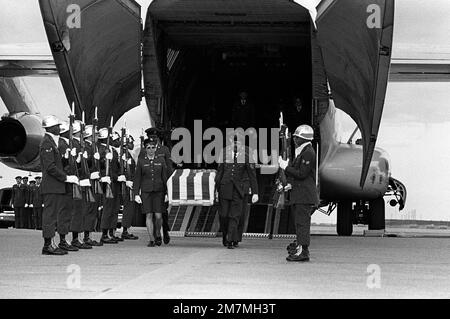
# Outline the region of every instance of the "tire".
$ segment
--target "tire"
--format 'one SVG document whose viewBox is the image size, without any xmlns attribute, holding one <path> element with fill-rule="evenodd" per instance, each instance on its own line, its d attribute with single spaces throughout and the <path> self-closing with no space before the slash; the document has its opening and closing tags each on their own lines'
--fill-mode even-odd
<svg viewBox="0 0 450 319">
<path fill-rule="evenodd" d="M 338 203 L 337 208 L 337 232 L 338 236 L 351 236 L 353 231 L 353 224 L 352 220 L 353 218 L 352 201 L 343 201 Z"/>
<path fill-rule="evenodd" d="M 376 199 L 369 202 L 369 224 L 368 226 L 369 230 L 381 230 L 385 229 L 385 203 L 383 197 L 381 197 Z"/>
</svg>

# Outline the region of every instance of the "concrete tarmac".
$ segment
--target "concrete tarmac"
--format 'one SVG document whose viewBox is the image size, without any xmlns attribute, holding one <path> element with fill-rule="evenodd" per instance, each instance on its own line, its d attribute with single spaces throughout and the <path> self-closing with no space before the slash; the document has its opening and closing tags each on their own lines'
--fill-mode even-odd
<svg viewBox="0 0 450 319">
<path fill-rule="evenodd" d="M 72 253 L 64 256 L 41 256 L 42 243 L 41 232 L 30 230 L 0 229 L 0 298 L 164 298 L 227 299 L 254 298 L 287 299 L 325 298 L 450 298 L 450 237 L 426 238 L 412 236 L 408 238 L 376 237 L 341 237 L 325 235 L 312 236 L 310 263 L 290 263 L 286 261 L 288 239 L 245 238 L 239 249 L 229 250 L 223 247 L 220 238 L 173 237 L 169 245 L 150 248 L 146 246 L 148 237 L 144 228 L 137 228 L 132 231 L 141 238 L 136 241 L 127 241 Z M 94 234 L 97 240 L 100 234 Z"/>
</svg>

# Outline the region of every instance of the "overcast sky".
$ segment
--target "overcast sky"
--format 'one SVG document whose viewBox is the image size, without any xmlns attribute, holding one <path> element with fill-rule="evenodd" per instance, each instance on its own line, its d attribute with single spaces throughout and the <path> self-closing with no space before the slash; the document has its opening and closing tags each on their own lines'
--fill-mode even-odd
<svg viewBox="0 0 450 319">
<path fill-rule="evenodd" d="M 391 157 L 393 176 L 404 182 L 408 189 L 408 199 L 405 211 L 416 209 L 418 217 L 425 219 L 450 220 L 450 213 L 447 209 L 447 200 L 450 196 L 450 171 L 448 167 L 450 160 L 450 83 L 389 83 L 384 111 L 377 146 L 387 150 Z M 450 0 L 396 0 L 396 6 L 393 56 L 398 58 L 443 57 L 450 58 Z M 0 0 L 0 44 L 16 43 L 47 42 L 36 0 Z M 67 104 L 58 78 L 27 78 L 26 82 L 37 105 L 46 105 L 46 109 L 43 113 L 54 113 L 55 109 Z M 149 118 L 144 104 L 126 114 L 127 123 L 132 123 L 136 130 L 141 127 L 148 127 Z M 10 184 L 16 172 L 1 165 L 0 173 L 4 178 L 0 180 L 0 188 Z M 340 115 L 343 131 L 342 137 L 345 141 L 350 135 L 354 125 L 345 115 Z M 314 217 L 316 221 L 326 222 L 335 221 L 334 213 L 332 218 L 326 216 Z M 142 13 L 144 19 L 149 0 L 137 1 L 143 5 Z M 401 217 L 392 209 L 388 208 L 387 213 L 388 217 Z M 3 112 L 4 106 L 0 100 L 0 111 Z M 122 125 L 123 119 L 117 124 Z"/>
</svg>

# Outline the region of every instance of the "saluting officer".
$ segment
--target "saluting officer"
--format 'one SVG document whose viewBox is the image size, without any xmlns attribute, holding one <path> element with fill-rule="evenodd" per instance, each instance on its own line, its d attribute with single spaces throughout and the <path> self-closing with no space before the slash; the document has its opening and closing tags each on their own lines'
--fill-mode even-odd
<svg viewBox="0 0 450 319">
<path fill-rule="evenodd" d="M 92 246 L 103 246 L 103 243 L 90 238 L 92 232 L 94 232 L 97 224 L 97 217 L 102 200 L 102 194 L 94 194 L 95 199 L 96 197 L 96 202 L 91 202 L 83 201 L 82 205 L 83 215 L 82 229 L 84 233 L 83 243 Z M 91 173 L 90 179 L 92 184 L 93 184 L 100 180 L 100 172 L 96 171 L 96 168 L 94 164 L 94 155 L 97 159 L 101 159 L 99 154 L 94 154 L 93 139 L 93 125 L 87 125 L 83 134 L 83 139 L 84 137 L 86 143 L 85 148 L 88 157 L 88 161 L 89 169 Z"/>
<path fill-rule="evenodd" d="M 156 128 L 150 128 L 145 131 L 148 139 L 152 140 L 156 140 L 156 147 L 155 156 L 160 159 L 164 161 L 166 165 L 168 177 L 172 176 L 173 170 L 173 163 L 171 158 L 171 154 L 169 148 L 161 143 L 161 139 L 160 136 L 161 132 Z M 168 244 L 170 241 L 170 237 L 169 233 L 170 229 L 168 222 L 168 205 L 164 201 L 164 208 L 162 212 L 162 218 L 163 240 L 164 244 Z M 141 150 L 139 157 L 144 157 L 146 153 L 145 150 Z"/>
<path fill-rule="evenodd" d="M 126 186 L 125 195 L 123 198 L 123 212 L 122 223 L 123 231 L 121 235 L 122 239 L 137 240 L 139 236 L 132 235 L 134 234 L 128 232 L 129 228 L 131 227 L 133 218 L 135 214 L 136 208 L 136 202 L 135 202 L 132 189 L 133 189 L 133 184 L 134 176 L 136 168 L 136 163 L 131 155 L 131 151 L 134 147 L 134 139 L 130 134 L 125 141 L 124 148 L 129 155 L 123 154 L 122 162 L 126 163 L 125 168 L 125 172 L 127 176 L 122 176 L 125 177 L 125 185 Z M 120 175 L 118 179 L 120 179 Z"/>
<path fill-rule="evenodd" d="M 107 128 L 103 128 L 99 130 L 99 141 L 100 143 L 99 148 L 101 168 L 101 180 L 108 188 L 107 184 L 111 187 L 112 193 L 112 198 L 108 198 L 106 189 L 104 189 L 103 204 L 103 211 L 100 226 L 102 233 L 101 242 L 109 244 L 116 244 L 123 239 L 114 235 L 117 224 L 117 218 L 120 208 L 120 199 L 119 195 L 120 185 L 118 181 L 119 167 L 118 154 L 116 150 L 112 147 L 113 143 L 112 142 L 109 149 L 107 149 L 107 141 L 109 133 Z M 109 176 L 106 176 L 106 171 L 107 161 L 109 161 Z M 117 140 L 112 135 L 111 140 Z"/>
<path fill-rule="evenodd" d="M 165 209 L 164 202 L 164 198 L 167 190 L 166 185 L 168 177 L 168 171 L 163 158 L 156 156 L 156 151 L 158 140 L 153 137 L 144 141 L 144 145 L 146 152 L 145 156 L 138 159 L 136 170 L 134 178 L 133 188 L 135 200 L 138 204 L 142 204 L 142 213 L 146 215 L 146 224 L 150 240 L 148 245 L 149 247 L 160 246 L 162 242 L 161 233 L 162 213 Z M 155 214 L 155 225 L 153 225 L 153 214 Z"/>
<path fill-rule="evenodd" d="M 252 198 L 252 203 L 256 203 L 259 200 L 258 195 L 258 186 L 256 178 L 254 163 L 250 163 L 249 155 L 241 141 L 245 141 L 243 135 L 239 133 L 229 138 L 227 146 L 221 157 L 215 180 L 216 190 L 220 205 L 220 222 L 223 239 L 222 244 L 230 249 L 238 246 L 239 237 L 238 228 L 239 221 L 242 213 L 242 208 L 249 192 L 248 181 L 249 181 L 253 193 Z"/>
<path fill-rule="evenodd" d="M 38 176 L 35 179 L 36 183 L 32 189 L 31 192 L 31 201 L 33 208 L 33 214 L 35 226 L 37 230 L 42 230 L 42 216 L 43 204 L 43 200 L 41 192 L 41 178 L 42 177 Z"/>
<path fill-rule="evenodd" d="M 42 177 L 41 192 L 43 196 L 43 200 L 44 204 L 42 225 L 44 242 L 44 246 L 42 250 L 42 254 L 47 255 L 63 255 L 68 253 L 60 247 L 68 245 L 65 240 L 60 243 L 59 247 L 52 246 L 52 240 L 55 235 L 56 225 L 62 225 L 61 217 L 62 213 L 66 209 L 68 197 L 67 198 L 66 184 L 74 183 L 78 185 L 78 177 L 71 175 L 67 175 L 63 168 L 62 157 L 58 147 L 60 138 L 60 121 L 54 116 L 48 116 L 43 119 L 43 128 L 45 128 L 46 132 L 40 145 L 40 162 L 42 170 Z"/>
<path fill-rule="evenodd" d="M 296 236 L 296 240 L 297 246 L 289 250 L 289 255 L 286 259 L 289 261 L 309 261 L 310 257 L 309 252 L 311 215 L 316 208 L 319 202 L 318 193 L 316 185 L 316 155 L 311 143 L 314 137 L 314 131 L 309 125 L 301 125 L 296 130 L 293 135 L 295 146 L 295 160 L 291 164 L 279 157 L 279 164 L 281 169 L 285 170 L 286 175 L 292 186 L 290 200 L 295 218 Z"/>
<path fill-rule="evenodd" d="M 12 188 L 12 208 L 14 209 L 15 215 L 15 228 L 17 229 L 22 228 L 23 222 L 22 223 L 23 216 L 23 212 L 25 204 L 25 195 L 23 191 L 22 182 L 22 176 L 18 176 L 14 179 L 16 179 L 16 183 Z"/>
</svg>

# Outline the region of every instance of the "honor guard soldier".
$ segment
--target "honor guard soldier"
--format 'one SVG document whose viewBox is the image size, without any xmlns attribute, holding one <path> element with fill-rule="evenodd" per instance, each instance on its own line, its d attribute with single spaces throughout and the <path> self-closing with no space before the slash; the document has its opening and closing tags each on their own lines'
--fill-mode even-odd
<svg viewBox="0 0 450 319">
<path fill-rule="evenodd" d="M 124 167 L 124 175 L 118 177 L 118 181 L 124 183 L 123 188 L 122 196 L 123 204 L 123 212 L 122 223 L 123 231 L 121 237 L 123 239 L 132 240 L 136 240 L 139 238 L 128 231 L 132 224 L 132 221 L 136 211 L 136 203 L 134 199 L 133 192 L 133 183 L 136 166 L 136 162 L 134 160 L 131 155 L 131 151 L 134 147 L 134 138 L 130 135 L 126 135 L 123 139 L 124 144 L 122 145 L 123 151 L 121 160 Z"/>
<path fill-rule="evenodd" d="M 33 209 L 33 213 L 35 228 L 38 230 L 42 230 L 42 216 L 43 204 L 43 200 L 41 192 L 41 178 L 42 177 L 38 176 L 35 179 L 36 183 L 32 189 L 31 190 L 31 202 Z"/>
<path fill-rule="evenodd" d="M 296 238 L 296 242 L 297 246 L 289 250 L 289 255 L 286 259 L 289 261 L 309 261 L 310 257 L 309 253 L 311 216 L 319 202 L 318 193 L 316 185 L 316 155 L 311 143 L 314 137 L 314 131 L 309 125 L 301 125 L 296 130 L 293 135 L 295 146 L 295 160 L 291 164 L 280 157 L 279 162 L 281 169 L 285 170 L 286 175 L 292 186 L 290 200 L 295 218 Z"/>
<path fill-rule="evenodd" d="M 117 179 L 118 178 L 119 168 L 118 153 L 111 147 L 112 143 L 108 146 L 108 135 L 110 140 L 109 141 L 113 140 L 113 136 L 109 136 L 109 132 L 108 128 L 103 128 L 99 130 L 99 136 L 98 138 L 100 143 L 99 148 L 101 168 L 101 180 L 105 187 L 103 199 L 103 211 L 100 226 L 102 232 L 101 243 L 116 244 L 124 239 L 115 236 L 114 232 L 117 226 L 117 218 L 120 208 L 120 198 L 119 196 L 120 184 Z"/>
<path fill-rule="evenodd" d="M 250 183 L 253 194 L 251 203 L 255 203 L 259 200 L 258 195 L 258 186 L 256 177 L 254 164 L 250 163 L 249 156 L 244 147 L 245 137 L 239 133 L 234 136 L 230 136 L 229 143 L 225 149 L 221 157 L 215 182 L 220 208 L 219 212 L 220 216 L 220 222 L 223 238 L 222 244 L 230 249 L 238 246 L 239 237 L 238 226 L 242 212 L 242 208 L 247 197 L 249 190 L 248 182 Z"/>
<path fill-rule="evenodd" d="M 14 210 L 15 214 L 15 228 L 17 229 L 22 228 L 23 222 L 23 218 L 25 202 L 25 194 L 23 190 L 22 181 L 22 176 L 18 176 L 14 179 L 16 179 L 16 183 L 12 188 L 12 206 Z"/>
<path fill-rule="evenodd" d="M 35 189 L 36 181 L 34 180 L 30 180 L 32 181 L 29 181 L 28 204 L 29 202 L 28 207 L 30 210 L 30 229 L 36 229 L 35 217 L 34 216 L 33 193 L 34 187 Z"/>
<path fill-rule="evenodd" d="M 46 132 L 40 145 L 40 161 L 42 172 L 41 192 L 43 196 L 43 203 L 44 201 L 42 228 L 44 241 L 44 246 L 42 250 L 42 254 L 47 255 L 62 255 L 67 254 L 67 251 L 60 248 L 52 246 L 52 239 L 54 238 L 56 226 L 62 224 L 61 218 L 61 214 L 66 208 L 67 197 L 66 184 L 78 184 L 78 177 L 71 175 L 67 175 L 63 168 L 62 157 L 58 147 L 60 136 L 59 120 L 54 116 L 48 116 L 43 119 L 43 127 Z M 69 245 L 65 241 L 59 244 L 63 246 Z"/>
<path fill-rule="evenodd" d="M 163 157 L 156 156 L 156 152 L 158 141 L 154 136 L 144 141 L 144 145 L 146 153 L 144 157 L 139 157 L 135 173 L 133 187 L 136 202 L 142 205 L 142 213 L 146 215 L 146 224 L 150 240 L 148 245 L 149 247 L 160 246 L 162 242 L 161 234 L 162 212 L 165 210 L 164 199 L 167 189 L 168 171 Z M 155 225 L 153 225 L 153 214 L 155 214 Z"/>
<path fill-rule="evenodd" d="M 171 156 L 169 148 L 161 143 L 160 132 L 157 128 L 150 128 L 145 131 L 148 139 L 152 140 L 156 139 L 157 142 L 155 156 L 161 159 L 165 162 L 167 170 L 168 177 L 172 176 L 173 170 L 173 163 L 171 159 Z M 170 241 L 170 237 L 169 233 L 170 229 L 168 222 L 168 204 L 164 203 L 165 208 L 162 213 L 162 218 L 163 240 L 164 244 L 168 244 Z M 140 157 L 145 156 L 145 150 L 141 150 Z"/>
<path fill-rule="evenodd" d="M 103 246 L 103 243 L 90 238 L 92 232 L 94 232 L 97 224 L 98 214 L 101 205 L 103 192 L 101 190 L 101 184 L 96 191 L 95 188 L 96 183 L 100 184 L 100 173 L 94 162 L 95 158 L 100 159 L 99 153 L 94 154 L 94 148 L 96 151 L 98 147 L 94 147 L 93 142 L 93 125 L 87 125 L 83 134 L 86 144 L 86 151 L 89 165 L 89 169 L 91 173 L 90 177 L 92 185 L 94 185 L 94 196 L 96 200 L 95 202 L 91 202 L 83 201 L 82 205 L 83 213 L 82 229 L 84 233 L 83 243 L 92 246 Z"/>
<path fill-rule="evenodd" d="M 69 232 L 74 208 L 73 188 L 66 184 L 66 200 L 64 209 L 60 213 L 60 217 L 57 224 L 57 231 L 60 236 L 60 243 L 58 247 L 67 251 L 78 251 L 78 248 L 73 246 L 66 241 L 66 236 Z M 77 157 L 76 147 L 70 150 L 69 131 L 69 124 L 64 121 L 60 123 L 60 135 L 58 147 L 62 158 L 63 168 L 67 175 L 77 176 L 74 167 L 71 167 L 70 162 L 71 158 Z"/>
<path fill-rule="evenodd" d="M 32 208 L 30 208 L 30 186 L 28 183 L 28 177 L 23 175 L 22 180 L 22 184 L 24 195 L 25 201 L 23 213 L 23 223 L 22 228 L 29 229 L 33 228 L 32 227 Z"/>
</svg>

